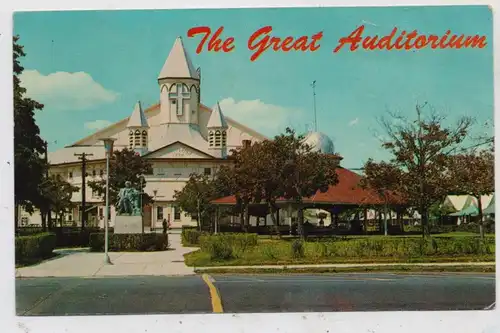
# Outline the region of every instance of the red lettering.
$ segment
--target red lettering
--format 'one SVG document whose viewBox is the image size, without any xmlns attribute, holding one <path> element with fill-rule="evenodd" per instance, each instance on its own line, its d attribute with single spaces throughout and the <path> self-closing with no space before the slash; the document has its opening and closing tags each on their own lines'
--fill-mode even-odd
<svg viewBox="0 0 500 333">
<path fill-rule="evenodd" d="M 415 30 L 408 34 L 407 35 L 407 39 L 404 46 L 406 50 L 409 50 L 413 48 L 413 45 L 411 44 L 413 37 L 414 39 L 417 35 L 417 31 Z"/>
<path fill-rule="evenodd" d="M 382 37 L 379 41 L 378 46 L 379 49 L 383 49 L 385 48 L 388 50 L 390 50 L 394 48 L 394 45 L 392 45 L 392 39 L 394 36 L 397 30 L 397 28 L 394 28 L 391 33 L 390 35 Z"/>
<path fill-rule="evenodd" d="M 270 26 L 266 26 L 264 27 L 259 29 L 252 34 L 248 41 L 248 49 L 254 51 L 252 50 L 256 50 L 256 51 L 250 58 L 251 61 L 255 61 L 269 46 L 270 45 L 266 45 L 269 39 L 269 36 L 266 36 L 259 41 L 255 43 L 255 39 L 256 41 L 261 35 L 265 35 L 272 31 L 272 27 Z"/>
<path fill-rule="evenodd" d="M 319 49 L 321 45 L 320 44 L 316 45 L 316 42 L 318 42 L 322 39 L 323 35 L 323 32 L 318 32 L 312 36 L 312 42 L 310 46 L 311 53 Z"/>
<path fill-rule="evenodd" d="M 234 41 L 234 37 L 230 37 L 223 40 L 220 37 L 225 27 L 221 26 L 210 39 L 208 42 L 207 49 L 209 51 L 219 52 L 221 51 L 225 52 L 229 52 L 233 50 L 235 46 L 233 45 Z M 204 26 L 200 27 L 196 27 L 189 29 L 187 34 L 190 38 L 195 36 L 199 34 L 204 34 L 200 42 L 197 47 L 196 52 L 197 54 L 201 53 L 211 33 L 211 28 Z"/>
<path fill-rule="evenodd" d="M 288 52 L 292 50 L 299 51 L 309 51 L 313 52 L 319 49 L 320 45 L 315 43 L 320 41 L 323 35 L 322 32 L 317 33 L 311 37 L 311 42 L 309 43 L 309 36 L 302 36 L 294 41 L 294 37 L 290 36 L 283 38 L 268 35 L 272 32 L 272 26 L 266 26 L 255 31 L 250 37 L 248 41 L 248 50 L 255 51 L 250 58 L 251 61 L 254 61 L 261 56 L 261 54 L 271 47 L 275 52 L 278 51 Z"/>
<path fill-rule="evenodd" d="M 429 35 L 428 39 L 431 44 L 431 48 L 434 49 L 438 48 L 439 46 L 438 40 L 438 36 L 434 35 Z"/>
<path fill-rule="evenodd" d="M 289 36 L 285 38 L 282 43 L 282 50 L 285 52 L 287 52 L 291 50 L 293 46 L 293 45 L 288 46 L 290 45 L 288 44 L 292 44 L 294 39 L 293 37 Z"/>
<path fill-rule="evenodd" d="M 363 37 L 361 37 L 365 27 L 366 26 L 362 25 L 361 26 L 357 28 L 347 37 L 340 38 L 338 46 L 334 49 L 333 53 L 336 53 L 342 49 L 342 47 L 346 44 L 351 44 L 350 49 L 352 51 L 354 51 L 358 49 L 358 45 L 361 41 Z"/>
<path fill-rule="evenodd" d="M 420 49 L 426 47 L 429 42 L 426 37 L 427 36 L 421 35 L 419 36 L 418 36 L 415 42 L 415 47 L 416 49 Z"/>
<path fill-rule="evenodd" d="M 378 36 L 373 36 L 375 37 L 368 37 L 364 38 L 362 45 L 363 48 L 366 49 L 375 50 L 373 49 L 377 48 Z"/>
<path fill-rule="evenodd" d="M 397 39 L 395 43 L 395 47 L 396 49 L 401 50 L 404 46 L 405 45 L 401 44 L 402 41 L 404 36 L 406 35 L 406 31 L 404 29 L 401 33 L 401 34 Z"/>
<path fill-rule="evenodd" d="M 441 39 L 439 43 L 439 47 L 442 49 L 446 48 L 447 44 L 446 46 L 445 43 L 448 37 L 451 32 L 449 29 Z"/>
<path fill-rule="evenodd" d="M 337 46 L 333 52 L 335 53 L 341 50 L 345 45 L 350 44 L 350 51 L 354 51 L 358 49 L 361 44 L 362 49 L 369 50 L 382 49 L 390 50 L 394 49 L 399 50 L 407 50 L 422 49 L 428 47 L 435 49 L 439 48 L 444 49 L 448 48 L 452 49 L 471 48 L 483 48 L 487 46 L 486 36 L 475 35 L 467 36 L 463 34 L 459 35 L 452 34 L 449 29 L 443 36 L 419 34 L 417 30 L 408 33 L 403 29 L 393 42 L 398 29 L 394 28 L 389 35 L 379 37 L 378 35 L 363 37 L 364 25 L 353 30 L 349 36 L 340 38 Z"/>
</svg>

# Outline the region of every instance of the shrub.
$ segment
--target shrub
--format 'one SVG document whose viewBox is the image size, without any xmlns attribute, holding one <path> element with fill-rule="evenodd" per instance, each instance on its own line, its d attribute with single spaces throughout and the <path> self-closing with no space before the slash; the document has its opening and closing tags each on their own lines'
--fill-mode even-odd
<svg viewBox="0 0 500 333">
<path fill-rule="evenodd" d="M 55 234 L 49 233 L 42 233 L 28 236 L 20 236 L 15 238 L 15 259 L 16 263 L 25 262 L 30 260 L 39 259 L 43 259 L 51 256 L 55 247 L 56 243 L 56 238 Z"/>
<path fill-rule="evenodd" d="M 279 259 L 280 255 L 280 252 L 278 247 L 274 244 L 265 244 L 260 247 L 259 246 L 259 250 L 263 255 L 265 257 L 272 260 L 275 260 Z"/>
<path fill-rule="evenodd" d="M 187 228 L 183 227 L 182 230 L 181 237 L 182 243 L 184 246 L 188 246 L 199 245 L 199 240 L 200 236 L 207 235 L 209 234 L 206 232 L 200 231 L 195 228 L 191 228 L 191 227 Z"/>
<path fill-rule="evenodd" d="M 291 244 L 291 253 L 292 257 L 297 259 L 300 258 L 304 257 L 304 245 L 302 241 L 300 240 L 294 240 Z"/>
<path fill-rule="evenodd" d="M 251 247 L 257 245 L 258 237 L 256 234 L 237 233 L 223 233 L 225 234 L 209 235 L 202 235 L 199 239 L 199 243 L 202 251 L 209 253 L 213 259 L 217 259 L 222 260 L 234 257 L 239 257 Z"/>
<path fill-rule="evenodd" d="M 311 257 L 316 258 L 323 258 L 328 256 L 328 248 L 325 242 L 313 242 L 309 248 Z"/>
<path fill-rule="evenodd" d="M 168 234 L 158 233 L 132 234 L 111 234 L 110 232 L 109 237 L 108 251 L 121 252 L 127 251 L 132 252 L 140 251 L 141 252 L 162 251 L 167 250 L 169 245 L 168 240 Z M 90 235 L 89 247 L 90 246 L 92 252 L 104 252 L 104 233 L 94 233 Z"/>
<path fill-rule="evenodd" d="M 233 248 L 230 242 L 230 238 L 223 234 L 221 235 L 209 235 L 200 237 L 200 246 L 203 251 L 210 254 L 211 259 L 220 260 L 225 260 L 233 258 Z"/>
</svg>

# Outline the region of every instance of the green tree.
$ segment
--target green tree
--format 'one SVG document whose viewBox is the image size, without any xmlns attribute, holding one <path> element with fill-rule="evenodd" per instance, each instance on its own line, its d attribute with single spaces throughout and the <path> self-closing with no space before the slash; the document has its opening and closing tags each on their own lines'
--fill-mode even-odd
<svg viewBox="0 0 500 333">
<path fill-rule="evenodd" d="M 318 192 L 327 192 L 330 186 L 335 186 L 338 182 L 338 177 L 336 171 L 339 161 L 338 156 L 325 154 L 316 151 L 312 151 L 312 147 L 305 144 L 302 136 L 297 136 L 294 130 L 287 128 L 285 133 L 275 138 L 275 141 L 282 151 L 282 155 L 279 160 L 286 160 L 281 176 L 282 174 L 283 197 L 287 199 L 294 200 L 298 207 L 298 232 L 301 238 L 306 238 L 304 230 L 303 198 L 311 197 Z"/>
<path fill-rule="evenodd" d="M 495 190 L 494 177 L 494 154 L 488 150 L 477 151 L 473 150 L 467 153 L 450 156 L 448 160 L 448 164 L 451 177 L 454 181 L 452 191 L 457 194 L 466 194 L 475 197 L 478 203 L 478 215 L 480 234 L 481 238 L 484 239 L 483 214 L 482 212 L 485 207 L 482 207 L 481 196 L 493 194 Z"/>
<path fill-rule="evenodd" d="M 120 189 L 125 187 L 125 181 L 130 181 L 132 186 L 143 193 L 142 202 L 144 205 L 149 203 L 153 200 L 148 194 L 143 191 L 146 185 L 145 175 L 153 173 L 151 163 L 132 150 L 125 148 L 122 150 L 115 150 L 110 160 L 109 182 L 109 203 L 115 205 L 117 202 L 117 196 Z M 103 179 L 95 181 L 89 181 L 88 186 L 99 196 L 105 199 L 106 179 Z"/>
<path fill-rule="evenodd" d="M 214 212 L 214 208 L 210 203 L 211 200 L 217 198 L 215 184 L 209 176 L 194 173 L 190 175 L 190 177 L 186 184 L 181 191 L 175 191 L 174 198 L 180 209 L 185 212 L 194 217 L 196 217 L 198 226 L 201 229 L 203 222 L 210 218 L 210 217 Z"/>
<path fill-rule="evenodd" d="M 391 203 L 400 196 L 403 195 L 397 192 L 401 185 L 402 173 L 401 169 L 393 163 L 381 162 L 376 162 L 370 159 L 364 164 L 363 171 L 364 169 L 364 174 L 361 180 L 361 187 L 375 190 L 384 203 L 384 233 L 386 236 L 388 232 L 387 227 L 387 216 L 389 212 L 388 210 Z"/>
<path fill-rule="evenodd" d="M 59 220 L 62 224 L 62 219 L 65 213 L 67 213 L 74 205 L 71 200 L 73 193 L 79 191 L 78 187 L 72 185 L 63 179 L 60 175 L 53 176 L 44 179 L 39 188 L 41 194 L 49 208 L 56 214 L 56 220 Z M 49 222 L 49 230 L 52 226 L 50 220 Z"/>
<path fill-rule="evenodd" d="M 389 113 L 390 117 L 381 119 L 381 124 L 387 136 L 382 142 L 382 146 L 390 152 L 392 157 L 390 162 L 401 170 L 398 192 L 404 194 L 409 205 L 417 208 L 421 216 L 422 233 L 424 237 L 429 234 L 428 223 L 428 211 L 430 206 L 445 197 L 452 187 L 453 180 L 447 169 L 447 157 L 457 153 L 464 149 L 463 144 L 469 138 L 472 142 L 471 129 L 474 122 L 471 117 L 461 117 L 455 125 L 443 126 L 444 117 L 439 115 L 432 109 L 425 118 L 422 110 L 427 104 L 416 106 L 416 119 L 409 119 L 400 115 Z M 475 147 L 492 141 L 490 137 L 474 142 Z"/>
<path fill-rule="evenodd" d="M 41 205 L 42 199 L 39 190 L 39 185 L 41 184 L 46 166 L 42 156 L 44 152 L 44 142 L 40 136 L 40 130 L 36 123 L 34 116 L 36 110 L 42 110 L 44 106 L 31 98 L 26 97 L 26 89 L 22 87 L 19 77 L 22 73 L 24 69 L 20 62 L 20 58 L 26 56 L 22 46 L 18 42 L 20 37 L 16 35 L 13 39 L 13 64 L 14 108 L 14 147 L 15 189 L 14 193 L 16 210 L 15 223 L 16 229 L 18 222 L 18 207 L 21 206 L 28 212 L 32 213 L 34 208 Z"/>
</svg>

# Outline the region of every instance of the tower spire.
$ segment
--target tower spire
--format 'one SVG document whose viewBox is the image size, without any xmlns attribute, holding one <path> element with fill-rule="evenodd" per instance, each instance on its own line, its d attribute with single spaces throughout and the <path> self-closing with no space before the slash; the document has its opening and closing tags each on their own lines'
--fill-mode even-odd
<svg viewBox="0 0 500 333">
<path fill-rule="evenodd" d="M 315 92 L 316 84 L 316 80 L 314 80 L 311 85 L 313 92 L 313 102 L 314 120 L 314 129 L 316 133 L 317 131 L 317 121 L 316 104 L 316 90 Z"/>
</svg>

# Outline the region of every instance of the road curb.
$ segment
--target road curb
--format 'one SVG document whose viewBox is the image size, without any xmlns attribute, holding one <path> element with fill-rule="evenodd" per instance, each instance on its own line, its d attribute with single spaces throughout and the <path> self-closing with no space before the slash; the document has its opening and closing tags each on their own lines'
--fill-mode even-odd
<svg viewBox="0 0 500 333">
<path fill-rule="evenodd" d="M 289 269 L 312 268 L 352 268 L 375 267 L 391 267 L 395 266 L 398 267 L 405 266 L 412 267 L 416 266 L 433 267 L 446 267 L 469 266 L 495 266 L 496 262 L 452 262 L 448 263 L 383 263 L 361 264 L 329 264 L 307 265 L 259 265 L 237 266 L 217 266 L 195 267 L 195 270 L 224 269 Z"/>
<path fill-rule="evenodd" d="M 495 272 L 495 263 L 407 263 L 403 264 L 399 263 L 377 264 L 362 264 L 358 265 L 352 264 L 324 265 L 276 265 L 254 266 L 224 266 L 202 267 L 194 267 L 194 271 L 199 274 L 210 273 L 305 273 L 337 273 L 360 272 L 448 272 Z"/>
</svg>

